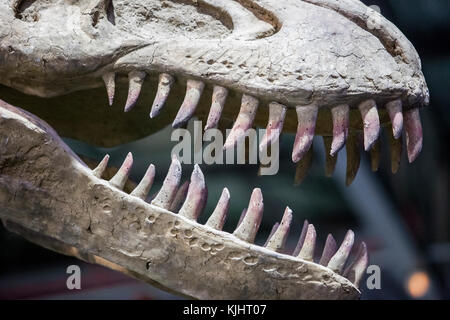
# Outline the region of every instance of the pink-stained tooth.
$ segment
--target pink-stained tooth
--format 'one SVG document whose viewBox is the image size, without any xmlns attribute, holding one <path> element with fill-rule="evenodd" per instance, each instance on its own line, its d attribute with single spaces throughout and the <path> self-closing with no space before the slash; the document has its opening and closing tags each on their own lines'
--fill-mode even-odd
<svg viewBox="0 0 450 320">
<path fill-rule="evenodd" d="M 336 155 L 344 146 L 348 135 L 349 121 L 349 105 L 339 105 L 331 109 L 333 125 L 333 139 L 330 154 L 332 156 Z"/>
<path fill-rule="evenodd" d="M 148 168 L 140 183 L 139 184 L 133 191 L 130 195 L 137 197 L 143 200 L 145 200 L 149 192 L 154 180 L 155 174 L 155 167 L 152 163 Z"/>
<path fill-rule="evenodd" d="M 286 240 L 288 236 L 292 219 L 292 211 L 288 206 L 285 210 L 282 220 L 278 227 L 275 229 L 274 233 L 270 236 L 268 241 L 265 247 L 271 250 L 278 252 L 282 252 L 284 248 Z"/>
<path fill-rule="evenodd" d="M 92 174 L 98 178 L 101 178 L 102 176 L 102 175 L 107 167 L 110 157 L 107 153 L 107 155 L 105 155 L 101 162 L 98 165 L 92 172 Z"/>
<path fill-rule="evenodd" d="M 105 84 L 106 90 L 107 91 L 108 101 L 110 106 L 113 104 L 115 92 L 115 74 L 114 72 L 111 72 L 104 74 L 103 77 L 102 77 Z"/>
<path fill-rule="evenodd" d="M 173 212 L 174 213 L 178 213 L 180 209 L 186 198 L 189 186 L 189 181 L 185 181 L 180 187 L 177 191 L 177 192 L 171 205 L 169 211 Z"/>
<path fill-rule="evenodd" d="M 150 114 L 150 118 L 154 118 L 155 117 L 159 114 L 167 99 L 169 95 L 172 85 L 175 81 L 174 77 L 166 73 L 163 73 L 159 75 L 159 81 L 157 93 L 152 106 Z"/>
<path fill-rule="evenodd" d="M 252 127 L 258 107 L 259 101 L 255 98 L 251 96 L 244 94 L 242 100 L 240 111 L 232 129 L 224 145 L 224 150 L 234 147 L 238 141 L 244 137 L 248 129 Z"/>
<path fill-rule="evenodd" d="M 347 141 L 346 148 L 347 158 L 346 181 L 346 185 L 349 186 L 351 185 L 356 177 L 358 171 L 360 166 L 360 157 L 359 142 L 360 138 L 358 134 L 353 135 L 349 135 Z"/>
<path fill-rule="evenodd" d="M 205 206 L 207 199 L 207 194 L 208 196 L 206 185 L 203 174 L 199 166 L 195 163 L 194 169 L 192 173 L 188 191 L 185 202 L 179 211 L 179 215 L 186 217 L 192 220 L 196 220 L 202 212 Z"/>
<path fill-rule="evenodd" d="M 377 140 L 373 145 L 370 151 L 371 163 L 371 168 L 373 172 L 377 172 L 379 168 L 380 160 L 380 152 L 381 148 L 380 143 L 381 145 L 380 140 Z"/>
<path fill-rule="evenodd" d="M 146 73 L 141 71 L 133 71 L 128 74 L 129 81 L 129 87 L 127 100 L 126 102 L 124 111 L 127 112 L 131 110 L 135 105 L 140 94 L 143 82 L 144 82 L 146 75 Z"/>
<path fill-rule="evenodd" d="M 316 123 L 318 112 L 318 108 L 316 104 L 305 106 L 297 106 L 296 108 L 298 119 L 298 123 L 297 132 L 294 144 L 292 158 L 293 163 L 298 163 L 309 150 L 312 144 L 314 136 Z"/>
<path fill-rule="evenodd" d="M 364 145 L 365 151 L 369 151 L 375 141 L 379 138 L 380 130 L 380 121 L 378 113 L 377 106 L 375 101 L 371 99 L 372 100 L 367 100 L 363 102 L 359 105 L 359 109 L 363 120 L 364 136 Z"/>
<path fill-rule="evenodd" d="M 327 266 L 329 262 L 336 252 L 337 250 L 337 246 L 336 242 L 334 238 L 330 233 L 327 237 L 326 241 L 321 258 L 319 262 L 319 264 L 324 265 L 322 266 Z"/>
<path fill-rule="evenodd" d="M 334 173 L 337 162 L 338 156 L 338 154 L 334 155 L 336 156 L 331 156 L 331 150 L 332 140 L 333 138 L 324 136 L 323 138 L 325 149 L 326 162 L 325 165 L 325 173 L 326 177 L 332 177 Z"/>
<path fill-rule="evenodd" d="M 129 174 L 133 164 L 133 157 L 131 152 L 129 152 L 122 165 L 115 175 L 109 181 L 110 185 L 122 190 L 125 184 L 128 179 Z"/>
<path fill-rule="evenodd" d="M 187 80 L 187 85 L 186 94 L 183 102 L 174 121 L 173 120 L 172 127 L 174 128 L 178 128 L 182 126 L 187 123 L 194 114 L 204 89 L 205 85 L 202 81 L 194 80 Z"/>
<path fill-rule="evenodd" d="M 403 140 L 401 139 L 395 139 L 392 133 L 393 132 L 390 132 L 389 137 L 390 146 L 391 162 L 391 169 L 393 174 L 397 173 L 400 167 L 401 158 L 403 147 Z"/>
<path fill-rule="evenodd" d="M 304 242 L 308 228 L 309 224 L 308 220 L 305 220 L 303 225 L 301 233 L 297 244 L 295 249 L 294 250 L 292 255 L 295 256 L 296 256 L 299 254 Z"/>
<path fill-rule="evenodd" d="M 241 213 L 240 217 L 238 221 L 237 227 L 239 227 L 243 220 L 247 212 L 247 208 L 244 208 Z"/>
<path fill-rule="evenodd" d="M 369 261 L 369 257 L 367 247 L 363 241 L 360 246 L 359 251 L 355 259 L 351 265 L 345 270 L 344 275 L 347 279 L 351 281 L 356 287 L 359 287 L 361 281 L 366 271 Z"/>
<path fill-rule="evenodd" d="M 220 198 L 215 209 L 208 220 L 206 224 L 208 226 L 217 230 L 222 230 L 224 224 L 226 219 L 229 207 L 230 195 L 228 188 L 224 188 Z"/>
<path fill-rule="evenodd" d="M 276 222 L 272 227 L 271 231 L 264 245 L 264 247 L 267 247 L 267 245 L 269 242 L 271 238 L 275 233 L 279 227 L 280 223 L 278 222 Z"/>
<path fill-rule="evenodd" d="M 234 231 L 233 235 L 242 240 L 251 243 L 253 243 L 258 230 L 262 219 L 263 207 L 263 199 L 261 191 L 259 188 L 255 188 L 252 193 L 247 211 L 242 221 L 235 231 Z"/>
<path fill-rule="evenodd" d="M 407 149 L 408 159 L 410 163 L 414 162 L 420 153 L 422 149 L 423 143 L 423 135 L 422 126 L 420 118 L 419 110 L 418 108 L 409 110 L 404 113 L 404 122 L 405 126 L 406 138 Z"/>
<path fill-rule="evenodd" d="M 393 135 L 395 139 L 399 139 L 401 137 L 403 128 L 403 124 L 402 101 L 399 99 L 390 102 L 386 104 L 386 108 L 389 114 L 392 125 L 392 129 Z"/>
<path fill-rule="evenodd" d="M 305 239 L 301 250 L 297 257 L 307 261 L 313 261 L 314 257 L 314 253 L 316 244 L 316 231 L 313 225 L 311 223 L 308 227 Z"/>
<path fill-rule="evenodd" d="M 181 164 L 177 157 L 173 156 L 171 165 L 170 166 L 167 175 L 159 192 L 156 196 L 152 201 L 151 204 L 160 207 L 164 209 L 169 210 L 172 203 L 177 192 L 181 177 L 182 173 Z"/>
<path fill-rule="evenodd" d="M 341 274 L 347 261 L 349 255 L 352 249 L 354 242 L 354 235 L 353 231 L 349 230 L 346 235 L 340 247 L 330 260 L 327 266 L 329 268 L 335 272 L 339 274 Z"/>
<path fill-rule="evenodd" d="M 269 119 L 265 134 L 262 139 L 260 144 L 259 149 L 262 150 L 268 145 L 278 140 L 283 128 L 284 121 L 287 109 L 287 107 L 277 103 L 273 102 L 269 104 Z"/>
<path fill-rule="evenodd" d="M 312 145 L 309 150 L 308 150 L 306 154 L 297 164 L 294 181 L 294 186 L 298 186 L 303 182 L 307 175 L 312 165 L 313 161 L 313 150 Z"/>
<path fill-rule="evenodd" d="M 217 127 L 224 107 L 228 93 L 228 89 L 220 86 L 214 86 L 212 98 L 212 103 L 207 121 L 206 125 L 204 130 L 212 129 Z"/>
</svg>

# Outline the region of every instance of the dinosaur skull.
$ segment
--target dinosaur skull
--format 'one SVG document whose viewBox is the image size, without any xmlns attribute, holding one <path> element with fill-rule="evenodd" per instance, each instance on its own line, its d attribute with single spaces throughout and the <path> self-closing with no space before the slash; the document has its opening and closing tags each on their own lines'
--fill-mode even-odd
<svg viewBox="0 0 450 320">
<path fill-rule="evenodd" d="M 132 164 L 131 153 L 110 182 L 101 179 L 108 162 L 107 156 L 95 170 L 90 170 L 58 137 L 54 130 L 37 116 L 44 118 L 62 135 L 104 146 L 116 145 L 148 135 L 171 123 L 174 128 L 184 126 L 194 115 L 206 121 L 206 128 L 223 127 L 235 121 L 224 148 L 232 148 L 252 126 L 268 127 L 261 148 L 277 140 L 281 132 L 297 133 L 291 159 L 298 164 L 296 179 L 301 181 L 311 163 L 313 135 L 322 135 L 327 149 L 327 174 L 332 174 L 338 152 L 347 144 L 347 184 L 352 183 L 359 166 L 359 140 L 363 134 L 364 149 L 371 152 L 373 167 L 377 167 L 381 126 L 385 125 L 390 136 L 393 172 L 397 170 L 402 149 L 401 136 L 404 126 L 409 160 L 414 161 L 422 148 L 422 130 L 418 109 L 429 103 L 429 95 L 416 50 L 400 31 L 378 13 L 356 0 L 84 0 L 0 0 L 0 84 L 36 97 L 13 97 L 5 86 L 0 92 L 34 115 L 1 101 L 0 205 L 2 219 L 8 228 L 48 248 L 107 266 L 186 296 L 205 298 L 358 298 L 357 286 L 369 261 L 364 243 L 354 261 L 345 268 L 355 237 L 350 230 L 339 249 L 332 237 L 328 238 L 320 261 L 314 262 L 315 228 L 306 224 L 293 255 L 284 254 L 283 248 L 292 216 L 288 207 L 280 224 L 275 227 L 264 248 L 252 244 L 261 219 L 263 204 L 261 190 L 254 190 L 247 210 L 233 235 L 221 231 L 230 196 L 226 188 L 207 224 L 202 226 L 195 221 L 205 205 L 207 192 L 203 175 L 198 165 L 194 168 L 190 184 L 179 187 L 181 169 L 179 161 L 174 157 L 162 189 L 150 203 L 145 202 L 156 169 L 151 165 L 139 185 L 129 194 L 122 191 Z M 124 81 L 129 82 L 124 114 L 94 107 L 101 87 L 105 85 L 110 106 L 121 99 Z M 134 127 L 118 125 L 124 119 L 133 119 Z M 152 87 L 146 93 L 144 81 Z M 98 122 L 94 119 L 105 117 L 109 120 Z"/>
</svg>

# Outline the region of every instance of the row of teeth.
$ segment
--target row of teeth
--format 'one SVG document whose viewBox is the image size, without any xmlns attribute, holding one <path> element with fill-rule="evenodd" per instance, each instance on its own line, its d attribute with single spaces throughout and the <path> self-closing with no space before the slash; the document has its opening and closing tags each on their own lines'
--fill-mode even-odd
<svg viewBox="0 0 450 320">
<path fill-rule="evenodd" d="M 422 148 L 422 127 L 418 109 L 409 110 L 403 113 L 401 100 L 395 100 L 386 104 L 385 108 L 388 112 L 392 124 L 391 139 L 391 156 L 392 170 L 395 174 L 398 170 L 402 151 L 402 143 L 401 138 L 404 127 L 406 134 L 408 160 L 412 162 L 416 159 Z M 333 174 L 338 152 L 347 144 L 347 185 L 351 184 L 357 174 L 360 159 L 359 144 L 359 135 L 349 135 L 349 120 L 350 106 L 344 104 L 331 108 L 333 127 L 333 138 L 324 137 L 327 150 L 327 162 L 326 173 L 329 177 Z M 297 132 L 293 148 L 292 161 L 297 164 L 296 180 L 298 184 L 303 180 L 312 163 L 312 146 L 319 107 L 316 103 L 305 106 L 297 106 L 298 125 Z M 364 130 L 363 138 L 365 151 L 370 151 L 373 171 L 378 170 L 380 149 L 379 138 L 381 129 L 377 105 L 373 98 L 360 103 L 358 107 L 362 117 Z M 224 145 L 224 149 L 233 148 L 253 125 L 259 103 L 258 99 L 244 93 L 241 108 L 233 127 Z M 172 125 L 175 128 L 184 126 L 194 114 L 206 84 L 197 80 L 187 80 L 187 90 L 184 100 Z M 265 135 L 261 141 L 260 150 L 278 140 L 282 131 L 287 109 L 284 105 L 274 102 L 269 104 L 269 118 Z M 217 128 L 228 94 L 228 89 L 220 86 L 214 86 L 210 111 L 205 129 Z M 150 117 L 154 118 L 159 114 L 169 95 L 171 87 L 175 81 L 174 76 L 164 73 L 159 76 L 158 90 L 150 112 Z M 131 110 L 137 102 L 146 74 L 141 71 L 133 71 L 128 74 L 129 82 L 129 90 L 124 112 Z M 113 103 L 115 88 L 115 73 L 108 73 L 103 76 L 110 104 Z"/>
<path fill-rule="evenodd" d="M 198 219 L 206 204 L 208 192 L 203 174 L 199 166 L 195 165 L 189 181 L 179 186 L 182 173 L 181 162 L 174 156 L 160 191 L 151 199 L 151 204 L 178 214 L 194 221 Z M 358 287 L 368 264 L 368 254 L 366 245 L 363 241 L 353 262 L 346 265 L 354 244 L 354 233 L 349 229 L 339 249 L 331 233 L 327 238 L 321 257 L 318 263 L 345 277 Z M 263 211 L 263 198 L 260 188 L 254 188 L 247 209 L 244 209 L 237 227 L 233 233 L 234 236 L 249 243 L 253 243 L 261 223 Z M 292 210 L 287 207 L 280 223 L 274 225 L 264 247 L 270 250 L 281 253 L 285 253 L 285 244 L 292 220 Z M 305 221 L 298 243 L 292 255 L 303 260 L 314 262 L 316 243 L 316 231 L 313 225 Z M 224 188 L 216 207 L 206 223 L 208 227 L 218 230 L 222 230 L 226 219 L 230 201 L 230 194 L 227 188 Z M 130 195 L 146 201 L 155 176 L 155 165 L 150 165 L 141 181 Z M 133 156 L 129 153 L 117 173 L 109 180 L 109 184 L 116 188 L 123 190 L 133 163 Z M 110 157 L 107 154 L 94 171 L 93 175 L 100 179 L 107 166 Z"/>
</svg>

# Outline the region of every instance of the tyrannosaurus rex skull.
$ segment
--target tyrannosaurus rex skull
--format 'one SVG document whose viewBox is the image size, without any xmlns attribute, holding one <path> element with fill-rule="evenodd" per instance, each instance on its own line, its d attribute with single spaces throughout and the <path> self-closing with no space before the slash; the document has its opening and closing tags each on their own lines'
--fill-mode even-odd
<svg viewBox="0 0 450 320">
<path fill-rule="evenodd" d="M 296 250 L 289 256 L 283 250 L 292 217 L 291 209 L 287 208 L 280 224 L 275 227 L 264 248 L 252 244 L 262 217 L 263 203 L 261 190 L 254 190 L 246 213 L 233 234 L 221 231 L 228 207 L 230 196 L 226 187 L 206 226 L 195 222 L 205 204 L 207 193 L 203 173 L 196 165 L 189 185 L 179 187 L 181 168 L 179 161 L 174 158 L 162 188 L 150 204 L 145 201 L 154 177 L 154 167 L 150 166 L 140 184 L 129 194 L 122 191 L 132 164 L 131 153 L 114 177 L 107 181 L 101 179 L 108 162 L 107 156 L 95 170 L 90 170 L 58 137 L 54 130 L 37 116 L 44 118 L 62 135 L 105 146 L 115 145 L 153 133 L 171 122 L 174 127 L 184 126 L 193 115 L 206 120 L 206 128 L 222 127 L 236 120 L 224 148 L 232 148 L 254 126 L 268 126 L 261 147 L 277 140 L 281 132 L 297 132 L 291 160 L 298 162 L 297 179 L 301 181 L 311 161 L 313 135 L 322 135 L 328 149 L 327 174 L 332 173 L 338 152 L 347 144 L 347 184 L 354 180 L 359 164 L 359 137 L 363 132 L 364 150 L 370 151 L 375 168 L 379 152 L 378 139 L 382 125 L 389 126 L 393 171 L 397 170 L 402 148 L 401 134 L 405 126 L 408 157 L 412 162 L 422 148 L 422 130 L 418 109 L 430 101 L 417 52 L 400 31 L 378 13 L 356 0 L 83 0 L 0 0 L 0 83 L 37 98 L 12 97 L 10 89 L 2 88 L 0 92 L 36 115 L 0 102 L 0 216 L 7 228 L 45 247 L 110 267 L 183 295 L 199 298 L 358 298 L 360 293 L 357 288 L 368 263 L 367 249 L 363 243 L 352 264 L 346 264 L 355 239 L 350 230 L 339 248 L 331 235 L 327 240 L 320 261 L 314 261 L 316 234 L 314 226 L 305 224 Z M 128 78 L 129 84 L 124 116 L 94 107 L 99 88 L 105 84 L 110 105 L 122 90 L 116 83 Z M 155 93 L 149 117 L 142 117 L 141 103 Z M 133 118 L 134 127 L 120 126 L 121 120 Z M 157 92 L 142 90 L 145 78 Z M 90 93 L 88 103 L 81 97 L 87 89 Z M 108 117 L 106 121 L 94 122 L 95 117 Z M 212 105 L 205 97 L 212 96 Z"/>
</svg>

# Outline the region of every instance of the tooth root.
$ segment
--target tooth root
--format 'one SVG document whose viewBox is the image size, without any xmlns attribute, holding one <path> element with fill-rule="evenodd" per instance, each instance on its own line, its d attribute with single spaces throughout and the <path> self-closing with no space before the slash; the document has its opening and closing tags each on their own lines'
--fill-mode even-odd
<svg viewBox="0 0 450 320">
<path fill-rule="evenodd" d="M 129 88 L 127 100 L 126 102 L 124 111 L 127 112 L 131 110 L 135 105 L 139 96 L 141 91 L 142 85 L 146 76 L 146 73 L 141 71 L 133 71 L 128 74 L 129 81 Z"/>
<path fill-rule="evenodd" d="M 177 191 L 180 181 L 182 173 L 181 165 L 179 160 L 174 156 L 166 177 L 164 181 L 161 189 L 154 199 L 152 200 L 151 204 L 160 207 L 164 209 L 169 210 Z"/>
<path fill-rule="evenodd" d="M 138 185 L 132 192 L 130 195 L 137 197 L 143 200 L 145 200 L 149 192 L 151 187 L 152 187 L 155 175 L 155 168 L 153 164 L 151 164 L 148 168 L 140 183 Z"/>
<path fill-rule="evenodd" d="M 401 137 L 403 128 L 403 122 L 402 103 L 400 99 L 389 102 L 389 103 L 386 104 L 386 108 L 390 117 L 390 118 L 392 125 L 392 129 L 393 135 L 395 139 L 399 139 Z"/>
<path fill-rule="evenodd" d="M 274 102 L 269 104 L 269 119 L 265 134 L 260 144 L 259 149 L 262 150 L 268 145 L 272 144 L 278 140 L 283 128 L 287 107 L 283 105 Z"/>
<path fill-rule="evenodd" d="M 279 222 L 276 222 L 273 226 L 269 235 L 264 245 L 264 247 L 268 247 L 267 246 L 273 235 L 274 235 L 278 228 L 280 224 Z"/>
<path fill-rule="evenodd" d="M 129 152 L 122 165 L 116 174 L 110 179 L 109 183 L 113 186 L 117 188 L 122 190 L 128 178 L 133 162 L 133 157 L 131 152 Z"/>
<path fill-rule="evenodd" d="M 172 85 L 175 81 L 174 77 L 166 73 L 163 73 L 159 75 L 159 82 L 156 96 L 153 103 L 150 114 L 150 118 L 154 118 L 155 117 L 159 114 L 165 103 L 169 95 Z"/>
<path fill-rule="evenodd" d="M 296 256 L 299 254 L 304 242 L 307 232 L 309 224 L 308 220 L 305 220 L 303 225 L 301 233 L 297 244 L 295 250 L 294 250 L 292 255 L 295 256 Z"/>
<path fill-rule="evenodd" d="M 377 140 L 373 145 L 370 151 L 371 163 L 371 168 L 373 172 L 377 172 L 379 168 L 380 162 L 380 148 L 381 150 L 380 144 L 380 140 Z"/>
<path fill-rule="evenodd" d="M 346 146 L 347 158 L 346 184 L 347 186 L 351 185 L 355 178 L 359 169 L 360 163 L 359 137 L 359 135 L 349 135 Z"/>
<path fill-rule="evenodd" d="M 326 156 L 325 169 L 325 173 L 326 177 L 332 177 L 334 173 L 338 157 L 338 154 L 331 156 L 331 150 L 332 140 L 333 138 L 324 136 L 323 139 L 325 147 Z"/>
<path fill-rule="evenodd" d="M 106 155 L 105 155 L 101 162 L 98 165 L 92 172 L 93 175 L 100 179 L 102 176 L 102 175 L 107 167 L 110 156 L 108 154 Z"/>
<path fill-rule="evenodd" d="M 362 242 L 357 256 L 353 262 L 346 270 L 344 273 L 344 277 L 351 281 L 356 287 L 359 287 L 361 281 L 364 276 L 366 270 L 369 262 L 369 257 L 367 248 L 366 243 Z"/>
<path fill-rule="evenodd" d="M 297 132 L 294 144 L 292 157 L 292 161 L 295 163 L 299 162 L 308 151 L 311 147 L 313 140 L 314 136 L 317 117 L 318 113 L 318 109 L 317 105 L 313 104 L 306 106 L 297 106 L 296 109 L 298 119 L 298 123 Z"/>
<path fill-rule="evenodd" d="M 178 213 L 180 209 L 186 198 L 189 186 L 189 181 L 186 181 L 186 182 L 182 184 L 180 188 L 178 189 L 173 201 L 169 209 L 169 211 L 173 212 L 174 213 Z"/>
<path fill-rule="evenodd" d="M 316 242 L 316 231 L 313 225 L 311 223 L 308 227 L 305 239 L 301 250 L 297 257 L 307 261 L 313 261 Z"/>
<path fill-rule="evenodd" d="M 353 231 L 349 230 L 346 235 L 340 247 L 330 260 L 327 266 L 329 268 L 335 272 L 341 274 L 347 261 L 349 255 L 352 249 L 354 242 L 354 235 Z"/>
<path fill-rule="evenodd" d="M 331 149 L 330 154 L 332 156 L 336 155 L 344 146 L 348 135 L 349 121 L 349 105 L 340 105 L 331 109 L 333 124 L 333 137 Z"/>
<path fill-rule="evenodd" d="M 111 72 L 104 74 L 103 77 L 102 77 L 105 84 L 106 89 L 109 103 L 110 107 L 113 104 L 115 92 L 115 74 L 114 72 Z"/>
<path fill-rule="evenodd" d="M 327 266 L 329 262 L 337 250 L 337 246 L 336 242 L 334 238 L 330 233 L 327 237 L 323 252 L 320 260 L 319 263 L 324 266 Z"/>
<path fill-rule="evenodd" d="M 226 88 L 219 86 L 214 86 L 212 98 L 212 103 L 207 121 L 206 125 L 204 130 L 212 129 L 217 127 L 224 107 L 228 93 L 228 91 Z"/>
<path fill-rule="evenodd" d="M 224 188 L 220 198 L 215 209 L 209 218 L 206 224 L 208 226 L 217 230 L 222 230 L 224 224 L 226 219 L 229 207 L 230 195 L 228 188 Z"/>
<path fill-rule="evenodd" d="M 196 80 L 187 80 L 187 88 L 185 97 L 176 117 L 172 124 L 172 128 L 178 128 L 186 124 L 189 120 L 194 114 L 201 97 L 203 91 L 205 86 L 203 82 Z"/>
<path fill-rule="evenodd" d="M 365 151 L 369 151 L 375 141 L 379 138 L 380 130 L 380 122 L 377 108 L 375 100 L 368 100 L 363 102 L 359 106 L 359 110 L 360 110 L 363 122 L 364 134 L 364 145 Z"/>
<path fill-rule="evenodd" d="M 290 227 L 292 220 L 292 211 L 288 206 L 285 211 L 281 222 L 277 228 L 274 232 L 269 238 L 266 248 L 274 251 L 279 252 L 283 251 L 287 237 L 289 233 Z"/>
<path fill-rule="evenodd" d="M 423 141 L 423 135 L 422 126 L 420 118 L 419 109 L 415 109 L 409 110 L 405 112 L 404 117 L 406 137 L 408 159 L 410 163 L 414 162 L 418 156 L 422 149 Z"/>
<path fill-rule="evenodd" d="M 188 191 L 185 201 L 178 214 L 193 220 L 197 220 L 197 219 L 202 212 L 205 206 L 207 198 L 207 190 L 206 185 L 203 174 L 199 166 L 195 163 L 194 169 L 192 173 Z"/>
<path fill-rule="evenodd" d="M 313 159 L 313 148 L 311 147 L 306 154 L 297 164 L 295 176 L 294 181 L 294 186 L 298 186 L 303 182 L 307 175 L 312 165 Z"/>
<path fill-rule="evenodd" d="M 259 188 L 255 188 L 252 193 L 247 211 L 241 223 L 234 232 L 233 235 L 242 240 L 251 243 L 253 243 L 261 222 L 263 210 L 263 199 L 261 191 Z"/>
<path fill-rule="evenodd" d="M 234 147 L 239 140 L 244 137 L 248 129 L 252 127 L 258 107 L 259 101 L 255 98 L 251 96 L 244 94 L 242 98 L 241 108 L 239 114 L 229 135 L 226 140 L 224 147 L 225 150 Z"/>
<path fill-rule="evenodd" d="M 391 159 L 391 169 L 393 174 L 396 174 L 398 171 L 400 166 L 401 158 L 403 147 L 403 140 L 401 139 L 395 139 L 392 132 L 389 132 L 390 149 Z"/>
</svg>

